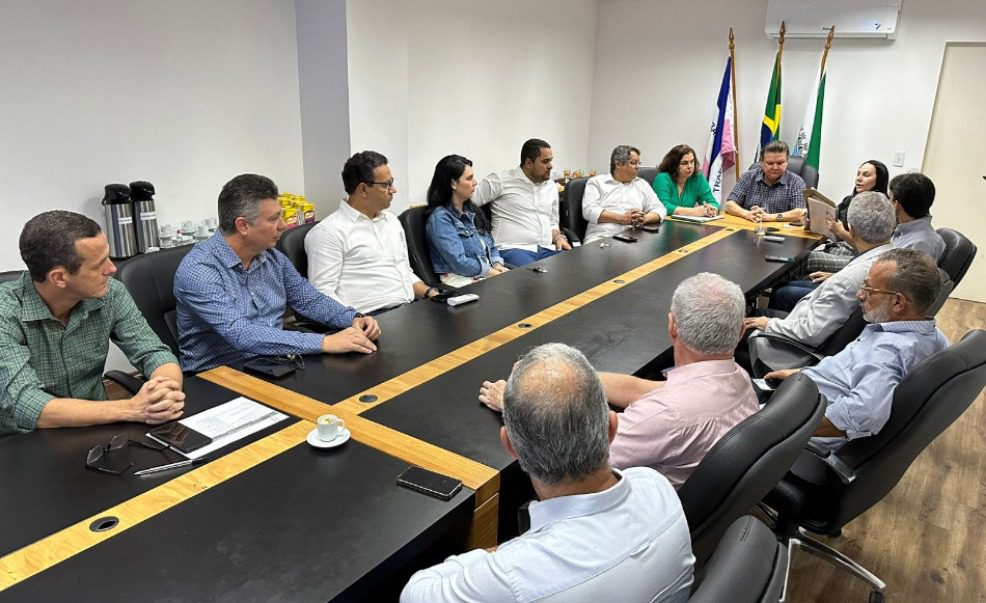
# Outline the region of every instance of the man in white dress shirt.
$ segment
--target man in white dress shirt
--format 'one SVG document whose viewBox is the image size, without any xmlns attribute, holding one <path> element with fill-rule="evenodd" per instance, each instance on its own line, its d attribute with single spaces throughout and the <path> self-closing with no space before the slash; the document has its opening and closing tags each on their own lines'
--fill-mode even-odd
<svg viewBox="0 0 986 603">
<path fill-rule="evenodd" d="M 520 166 L 512 170 L 491 174 L 479 184 L 473 196 L 473 202 L 480 206 L 492 202 L 492 237 L 503 259 L 512 266 L 521 266 L 548 257 L 560 251 L 571 249 L 571 245 L 559 229 L 559 198 L 557 186 L 551 179 L 553 153 L 547 142 L 539 139 L 530 139 L 522 145 Z"/>
<path fill-rule="evenodd" d="M 650 468 L 613 469 L 608 465 L 609 445 L 617 430 L 617 417 L 608 408 L 601 381 L 582 353 L 562 343 L 539 345 L 516 364 L 504 392 L 503 426 L 500 433 L 503 445 L 529 475 L 539 500 L 529 505 L 530 530 L 492 551 L 480 549 L 448 558 L 443 564 L 415 573 L 402 593 L 402 603 L 468 601 L 500 602 L 527 601 L 554 602 L 587 601 L 686 601 L 689 596 L 694 563 L 688 526 L 678 497 L 668 480 Z"/>
<path fill-rule="evenodd" d="M 437 289 L 428 286 L 411 270 L 404 231 L 396 216 L 387 211 L 396 190 L 386 157 L 373 151 L 363 151 L 354 155 L 346 161 L 341 175 L 348 197 L 334 213 L 311 229 L 305 238 L 305 247 L 308 258 L 308 278 L 318 290 L 345 305 L 355 307 L 359 313 L 367 314 L 384 310 L 438 294 Z"/>
<path fill-rule="evenodd" d="M 586 184 L 582 202 L 583 217 L 589 222 L 584 238 L 586 243 L 619 233 L 628 227 L 636 227 L 646 224 L 658 223 L 666 217 L 666 209 L 659 200 L 651 185 L 637 176 L 640 163 L 640 150 L 628 145 L 619 145 L 611 152 L 610 173 L 592 177 Z"/>
</svg>

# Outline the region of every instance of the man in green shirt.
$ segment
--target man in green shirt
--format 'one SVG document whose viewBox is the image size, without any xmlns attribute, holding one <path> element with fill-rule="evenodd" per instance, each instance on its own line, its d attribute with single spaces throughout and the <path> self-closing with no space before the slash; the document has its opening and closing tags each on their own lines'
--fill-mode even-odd
<svg viewBox="0 0 986 603">
<path fill-rule="evenodd" d="M 59 210 L 42 213 L 27 222 L 19 239 L 20 253 L 28 269 L 19 279 L 0 285 L 0 436 L 43 428 L 78 426 L 130 421 L 158 424 L 180 417 L 183 407 L 182 374 L 174 356 L 149 327 L 125 287 L 111 276 L 117 269 L 109 258 L 109 245 L 98 224 L 83 215 Z M 149 380 L 133 398 L 108 402 L 101 376 L 111 338 Z"/>
</svg>

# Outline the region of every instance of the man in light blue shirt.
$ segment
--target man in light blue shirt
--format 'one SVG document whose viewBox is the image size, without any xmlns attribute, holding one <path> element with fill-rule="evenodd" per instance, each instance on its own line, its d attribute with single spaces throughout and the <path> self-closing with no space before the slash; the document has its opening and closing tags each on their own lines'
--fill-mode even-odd
<svg viewBox="0 0 986 603">
<path fill-rule="evenodd" d="M 834 452 L 849 440 L 878 434 L 890 417 L 895 389 L 911 370 L 930 356 L 948 347 L 949 342 L 926 312 L 938 295 L 940 284 L 938 269 L 926 253 L 910 249 L 895 249 L 882 254 L 872 266 L 858 294 L 868 325 L 858 339 L 838 354 L 824 359 L 817 365 L 803 370 L 816 384 L 829 403 L 814 441 L 824 448 Z M 785 378 L 799 369 L 769 372 L 766 378 Z"/>
<path fill-rule="evenodd" d="M 414 574 L 400 597 L 403 603 L 469 601 L 499 602 L 516 601 L 564 602 L 579 601 L 687 601 L 694 567 L 688 527 L 678 498 L 668 480 L 652 469 L 637 467 L 618 472 L 608 466 L 609 444 L 617 430 L 617 417 L 608 408 L 602 384 L 584 356 L 575 349 L 557 343 L 538 346 L 518 362 L 504 390 L 502 442 L 529 475 L 540 500 L 529 505 L 531 530 L 491 551 L 479 549 L 447 559 L 444 563 Z"/>
<path fill-rule="evenodd" d="M 912 172 L 896 176 L 889 182 L 889 198 L 894 207 L 898 225 L 892 237 L 893 247 L 915 249 L 925 252 L 936 262 L 940 260 L 945 250 L 945 243 L 932 226 L 929 212 L 936 194 L 934 183 L 924 174 Z"/>
<path fill-rule="evenodd" d="M 320 353 L 373 352 L 380 330 L 374 318 L 366 317 L 320 293 L 300 275 L 285 256 L 274 248 L 286 226 L 282 218 L 276 185 L 263 175 L 243 174 L 224 185 L 218 201 L 219 229 L 212 238 L 197 244 L 184 258 L 175 276 L 174 292 L 177 302 L 177 322 L 182 370 L 189 372 L 201 371 L 252 356 Z M 302 316 L 342 330 L 331 335 L 282 330 L 282 318 L 288 306 Z"/>
</svg>

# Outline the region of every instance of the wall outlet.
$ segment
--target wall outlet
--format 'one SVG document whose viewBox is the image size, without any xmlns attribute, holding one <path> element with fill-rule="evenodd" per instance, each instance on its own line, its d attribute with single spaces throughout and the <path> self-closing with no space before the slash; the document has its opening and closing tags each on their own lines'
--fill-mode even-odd
<svg viewBox="0 0 986 603">
<path fill-rule="evenodd" d="M 898 167 L 903 167 L 905 159 L 905 152 L 900 150 L 893 152 L 893 166 Z"/>
</svg>

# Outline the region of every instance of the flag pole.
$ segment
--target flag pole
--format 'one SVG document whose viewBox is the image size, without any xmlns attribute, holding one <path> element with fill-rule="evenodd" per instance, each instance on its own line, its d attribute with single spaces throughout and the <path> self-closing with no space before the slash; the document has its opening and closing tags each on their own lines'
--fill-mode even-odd
<svg viewBox="0 0 986 603">
<path fill-rule="evenodd" d="M 729 28 L 729 47 L 730 59 L 732 67 L 731 72 L 731 80 L 733 108 L 733 118 L 732 122 L 733 130 L 734 146 L 736 157 L 734 165 L 736 178 L 739 179 L 740 175 L 740 155 L 739 151 L 740 145 L 738 138 L 739 127 L 737 117 L 736 84 L 736 63 L 734 55 L 734 36 L 733 27 Z"/>
<path fill-rule="evenodd" d="M 831 47 L 835 31 L 835 27 L 836 26 L 832 25 L 828 34 L 825 45 L 822 58 L 819 72 L 820 74 L 824 73 L 828 54 Z"/>
<path fill-rule="evenodd" d="M 782 57 L 785 40 L 786 26 L 784 21 L 782 21 L 780 26 L 779 33 L 779 39 L 778 58 L 777 63 L 780 67 Z"/>
</svg>

